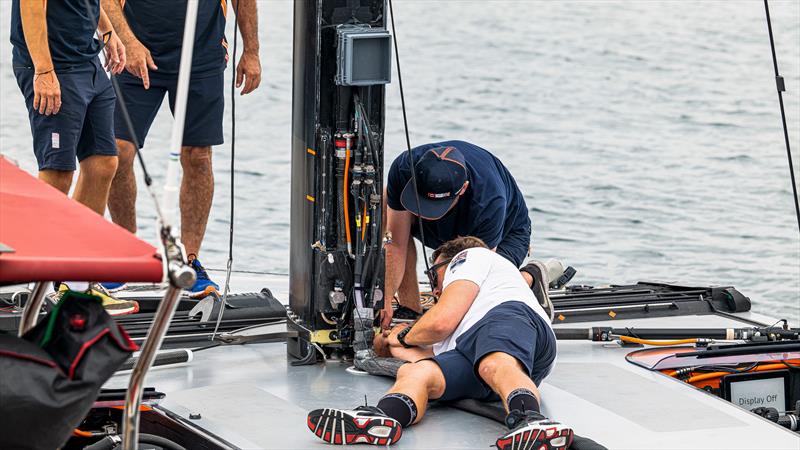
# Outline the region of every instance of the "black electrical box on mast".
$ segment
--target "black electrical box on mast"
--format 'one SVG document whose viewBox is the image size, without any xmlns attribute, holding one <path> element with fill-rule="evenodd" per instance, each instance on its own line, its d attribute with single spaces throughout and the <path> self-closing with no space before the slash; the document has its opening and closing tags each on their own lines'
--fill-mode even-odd
<svg viewBox="0 0 800 450">
<path fill-rule="evenodd" d="M 289 327 L 300 335 L 288 341 L 288 354 L 302 364 L 316 362 L 315 346 L 326 351 L 364 350 L 371 345 L 373 310 L 382 306 L 383 298 L 384 260 L 382 238 L 383 149 L 385 84 L 391 81 L 391 37 L 386 29 L 386 4 L 384 0 L 296 0 L 294 11 L 294 25 L 290 264 L 290 296 Z"/>
</svg>

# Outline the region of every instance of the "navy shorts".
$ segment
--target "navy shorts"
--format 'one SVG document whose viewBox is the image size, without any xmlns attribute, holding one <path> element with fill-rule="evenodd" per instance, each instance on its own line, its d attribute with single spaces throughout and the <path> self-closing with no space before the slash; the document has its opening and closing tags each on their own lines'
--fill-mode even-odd
<svg viewBox="0 0 800 450">
<path fill-rule="evenodd" d="M 183 146 L 192 146 L 203 147 L 223 144 L 224 84 L 224 72 L 220 71 L 217 73 L 198 75 L 193 74 L 190 80 L 184 130 Z M 145 139 L 166 95 L 168 95 L 170 108 L 174 115 L 175 98 L 177 94 L 177 75 L 161 75 L 154 71 L 150 71 L 150 88 L 145 91 L 141 79 L 125 71 L 117 78 L 121 94 L 120 100 L 124 100 L 140 146 L 144 147 Z M 133 138 L 123 117 L 121 109 L 118 104 L 113 122 L 116 138 L 133 142 Z"/>
<path fill-rule="evenodd" d="M 526 228 L 511 231 L 498 245 L 496 251 L 497 253 L 514 263 L 516 267 L 520 268 L 529 255 L 531 232 L 529 224 Z"/>
<path fill-rule="evenodd" d="M 490 353 L 501 352 L 513 356 L 522 364 L 534 383 L 538 386 L 549 372 L 556 355 L 556 341 L 546 322 L 528 306 L 521 302 L 514 301 L 504 303 L 495 307 L 465 333 L 457 339 L 455 349 L 441 353 L 432 358 L 439 366 L 443 373 L 446 382 L 445 391 L 438 401 L 449 401 L 468 398 L 484 401 L 495 401 L 500 399 L 478 375 L 478 365 L 482 358 Z"/>
<path fill-rule="evenodd" d="M 34 70 L 30 67 L 14 67 L 14 73 L 19 87 L 24 97 L 28 110 L 34 148 L 39 170 L 51 170 L 72 171 L 76 169 L 76 158 L 81 161 L 90 156 L 97 155 L 117 156 L 114 138 L 113 121 L 115 102 L 115 94 L 110 81 L 100 64 L 99 59 L 95 58 L 91 61 L 64 69 L 57 70 L 56 75 L 60 84 L 62 105 L 58 114 L 46 116 L 33 109 L 34 94 L 33 89 Z"/>
</svg>

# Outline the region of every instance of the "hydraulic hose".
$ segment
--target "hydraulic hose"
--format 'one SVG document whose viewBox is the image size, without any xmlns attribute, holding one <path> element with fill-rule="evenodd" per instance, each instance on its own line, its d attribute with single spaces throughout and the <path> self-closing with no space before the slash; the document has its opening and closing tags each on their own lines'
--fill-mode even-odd
<svg viewBox="0 0 800 450">
<path fill-rule="evenodd" d="M 721 371 L 719 372 L 713 372 L 697 375 L 690 377 L 686 380 L 688 383 L 692 383 L 714 379 L 731 374 L 731 372 L 725 372 Z M 786 363 L 772 363 L 774 364 L 769 364 L 758 366 L 750 370 L 739 372 L 742 373 L 758 372 L 765 371 L 782 369 L 788 367 L 797 367 Z"/>
<path fill-rule="evenodd" d="M 659 346 L 668 346 L 686 344 L 694 344 L 699 342 L 700 340 L 696 338 L 685 339 L 666 341 L 657 341 L 642 339 L 626 336 L 619 336 L 619 339 L 624 342 L 648 345 Z"/>
<path fill-rule="evenodd" d="M 156 435 L 141 433 L 140 432 L 138 440 L 139 444 L 149 444 L 158 446 L 166 450 L 186 450 L 186 448 L 168 439 Z M 119 448 L 121 441 L 119 436 L 107 436 L 102 439 L 88 446 L 84 447 L 84 450 L 113 450 Z"/>
<path fill-rule="evenodd" d="M 346 138 L 348 143 L 346 150 L 343 186 L 344 186 L 343 193 L 343 201 L 344 217 L 346 240 L 348 253 L 352 255 L 352 243 L 350 230 L 349 211 L 349 191 L 348 186 L 350 159 L 350 138 Z"/>
</svg>

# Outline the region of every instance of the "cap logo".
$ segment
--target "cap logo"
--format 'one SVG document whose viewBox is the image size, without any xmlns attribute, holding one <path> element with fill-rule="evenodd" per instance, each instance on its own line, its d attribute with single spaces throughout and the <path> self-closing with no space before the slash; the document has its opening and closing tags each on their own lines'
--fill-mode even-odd
<svg viewBox="0 0 800 450">
<path fill-rule="evenodd" d="M 426 195 L 430 198 L 437 199 L 450 197 L 451 196 L 451 192 L 448 192 L 444 193 L 429 193 Z"/>
</svg>

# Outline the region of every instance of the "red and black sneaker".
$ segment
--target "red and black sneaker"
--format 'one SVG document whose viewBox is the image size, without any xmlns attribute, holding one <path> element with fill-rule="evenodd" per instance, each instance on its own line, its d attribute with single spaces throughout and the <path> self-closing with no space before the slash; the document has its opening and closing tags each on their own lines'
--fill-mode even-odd
<svg viewBox="0 0 800 450">
<path fill-rule="evenodd" d="M 573 441 L 573 430 L 558 422 L 548 419 L 536 412 L 526 410 L 524 414 L 514 409 L 505 420 L 511 430 L 496 441 L 496 447 L 500 450 L 522 449 L 541 450 L 567 450 Z"/>
<path fill-rule="evenodd" d="M 379 445 L 390 445 L 396 443 L 401 438 L 402 430 L 399 422 L 387 416 L 379 408 L 367 406 L 360 406 L 353 410 L 331 409 L 319 409 L 309 412 L 307 420 L 307 426 L 317 437 L 331 444 L 344 445 L 357 444 L 361 443 Z"/>
</svg>

